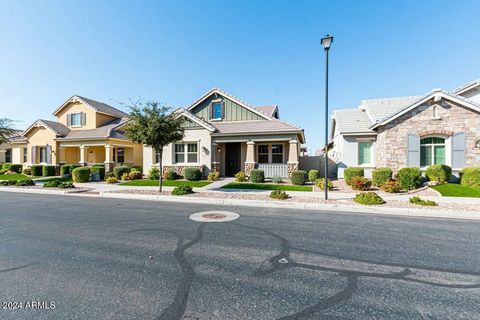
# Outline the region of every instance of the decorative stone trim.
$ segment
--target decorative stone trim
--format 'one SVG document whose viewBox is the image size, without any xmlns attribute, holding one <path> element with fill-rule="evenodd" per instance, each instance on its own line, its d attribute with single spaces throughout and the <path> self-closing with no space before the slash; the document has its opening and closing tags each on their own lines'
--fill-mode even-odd
<svg viewBox="0 0 480 320">
<path fill-rule="evenodd" d="M 435 129 L 437 130 L 423 130 L 418 132 L 417 135 L 421 137 L 428 135 L 441 134 L 439 135 L 453 136 L 454 134 L 454 132 L 449 130 L 441 130 Z"/>
<path fill-rule="evenodd" d="M 244 169 L 244 170 L 246 177 L 250 177 L 250 174 L 253 169 L 255 169 L 256 165 L 256 163 L 254 162 L 245 162 Z"/>
<path fill-rule="evenodd" d="M 173 165 L 165 165 L 167 166 L 163 166 L 162 175 L 166 172 L 170 170 L 172 170 L 176 172 L 176 174 L 183 177 L 185 172 L 185 169 L 188 168 L 198 168 L 202 174 L 203 177 L 204 175 L 204 166 L 200 166 L 184 165 L 177 165 L 179 166 Z"/>
<path fill-rule="evenodd" d="M 291 177 L 292 172 L 298 170 L 299 168 L 299 163 L 297 162 L 289 162 L 287 165 L 287 172 L 288 178 L 292 178 Z"/>
<path fill-rule="evenodd" d="M 114 163 L 112 162 L 104 162 L 105 168 L 105 172 L 113 171 L 114 167 Z"/>
</svg>

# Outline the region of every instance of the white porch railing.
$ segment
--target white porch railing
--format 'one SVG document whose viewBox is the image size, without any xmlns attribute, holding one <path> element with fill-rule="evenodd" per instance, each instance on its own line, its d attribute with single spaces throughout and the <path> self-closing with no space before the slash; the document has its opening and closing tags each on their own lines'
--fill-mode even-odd
<svg viewBox="0 0 480 320">
<path fill-rule="evenodd" d="M 283 178 L 287 178 L 288 176 L 288 165 L 283 163 L 278 163 L 280 164 L 258 164 L 258 169 L 263 170 L 265 178 L 271 178 L 275 176 L 277 176 Z"/>
</svg>

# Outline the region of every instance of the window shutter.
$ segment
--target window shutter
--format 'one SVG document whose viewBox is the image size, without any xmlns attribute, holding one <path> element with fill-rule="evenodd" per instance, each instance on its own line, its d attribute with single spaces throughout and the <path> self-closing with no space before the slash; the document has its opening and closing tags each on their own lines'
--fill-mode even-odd
<svg viewBox="0 0 480 320">
<path fill-rule="evenodd" d="M 72 115 L 71 114 L 67 114 L 67 126 L 71 126 L 71 117 Z"/>
<path fill-rule="evenodd" d="M 222 119 L 226 118 L 225 111 L 225 101 L 222 101 L 221 106 L 222 106 L 221 110 L 222 109 L 221 113 L 222 113 L 221 117 Z"/>
<path fill-rule="evenodd" d="M 81 115 L 82 126 L 85 126 L 86 124 L 86 114 L 82 112 Z"/>
<path fill-rule="evenodd" d="M 45 151 L 46 153 L 46 162 L 47 164 L 51 164 L 51 147 L 50 145 L 46 145 Z"/>
<path fill-rule="evenodd" d="M 31 148 L 31 163 L 34 164 L 36 163 L 36 148 L 37 147 L 33 146 Z"/>
<path fill-rule="evenodd" d="M 407 166 L 410 167 L 420 167 L 420 139 L 417 135 L 411 134 L 407 134 Z"/>
<path fill-rule="evenodd" d="M 458 132 L 452 136 L 452 168 L 461 168 L 465 167 L 465 133 L 463 132 Z"/>
</svg>

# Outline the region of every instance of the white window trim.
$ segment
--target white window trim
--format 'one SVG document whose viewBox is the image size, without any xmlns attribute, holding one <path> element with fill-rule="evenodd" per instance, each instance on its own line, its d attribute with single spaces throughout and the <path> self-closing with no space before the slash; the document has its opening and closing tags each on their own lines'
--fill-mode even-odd
<svg viewBox="0 0 480 320">
<path fill-rule="evenodd" d="M 428 135 L 420 138 L 420 142 L 422 139 L 429 138 L 439 138 L 444 139 L 444 143 L 442 144 L 421 144 L 421 141 L 420 144 L 420 162 L 421 160 L 421 147 L 424 146 L 431 146 L 432 160 L 432 162 L 434 162 L 434 146 L 444 146 L 445 156 L 445 165 L 451 166 L 451 158 L 449 155 L 451 152 L 451 142 L 450 137 L 446 137 L 442 135 Z M 431 164 L 424 166 L 419 165 L 421 170 L 426 170 L 427 168 L 435 163 L 431 163 Z"/>
<path fill-rule="evenodd" d="M 184 141 L 180 142 L 172 143 L 172 159 L 171 163 L 174 165 L 199 165 L 200 163 L 200 141 Z M 189 155 L 188 148 L 188 144 L 196 144 L 197 146 L 197 153 L 196 151 L 197 157 L 197 161 L 195 162 L 188 162 L 188 153 Z M 177 144 L 183 144 L 184 146 L 184 152 L 183 150 L 184 158 L 184 162 L 176 162 L 176 156 L 175 145 Z"/>
<path fill-rule="evenodd" d="M 225 117 L 225 102 L 221 99 L 214 99 L 216 100 L 212 100 L 211 103 L 210 107 L 211 109 L 211 115 L 209 116 L 213 117 L 209 120 L 214 121 L 222 121 Z M 219 103 L 221 104 L 222 112 L 222 116 L 219 118 L 213 118 L 214 110 L 213 111 L 213 106 L 215 103 Z"/>
<path fill-rule="evenodd" d="M 357 166 L 367 168 L 371 168 L 375 167 L 375 140 L 370 138 L 358 138 L 357 141 Z M 360 151 L 359 144 L 364 142 L 368 142 L 371 143 L 370 152 L 370 163 L 360 164 Z"/>
<path fill-rule="evenodd" d="M 82 127 L 82 112 L 76 112 L 78 113 L 73 113 L 66 115 L 69 116 L 70 116 L 70 125 L 69 127 L 75 128 Z M 79 115 L 80 120 L 80 124 L 75 124 L 71 123 L 73 122 L 73 116 L 75 115 Z"/>
</svg>

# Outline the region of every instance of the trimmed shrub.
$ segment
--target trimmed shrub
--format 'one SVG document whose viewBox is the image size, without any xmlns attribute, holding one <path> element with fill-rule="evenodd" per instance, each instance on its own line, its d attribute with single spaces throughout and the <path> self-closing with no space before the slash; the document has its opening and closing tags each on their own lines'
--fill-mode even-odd
<svg viewBox="0 0 480 320">
<path fill-rule="evenodd" d="M 72 171 L 71 165 L 67 164 L 65 164 L 60 167 L 60 175 L 62 176 L 66 176 L 71 174 L 71 169 Z"/>
<path fill-rule="evenodd" d="M 184 174 L 184 178 L 187 180 L 192 181 L 197 181 L 201 179 L 202 175 L 202 174 L 199 168 L 194 168 L 190 167 L 192 168 L 185 168 Z"/>
<path fill-rule="evenodd" d="M 245 172 L 241 171 L 239 172 L 234 175 L 236 183 L 237 182 L 245 182 L 246 180 L 246 176 Z"/>
<path fill-rule="evenodd" d="M 3 169 L 9 170 L 11 163 L 3 163 L 2 168 Z"/>
<path fill-rule="evenodd" d="M 15 180 L 0 180 L 0 186 L 12 186 L 16 184 L 18 182 Z"/>
<path fill-rule="evenodd" d="M 42 186 L 45 188 L 60 188 L 64 189 L 69 188 L 75 188 L 75 186 L 70 182 L 63 182 L 59 180 L 52 180 L 47 182 Z"/>
<path fill-rule="evenodd" d="M 97 163 L 90 166 L 93 168 L 94 167 L 98 167 L 105 168 L 105 164 L 101 163 Z"/>
<path fill-rule="evenodd" d="M 142 179 L 143 177 L 143 176 L 142 172 L 138 171 L 131 171 L 129 174 L 129 180 L 135 180 Z"/>
<path fill-rule="evenodd" d="M 157 167 L 151 167 L 148 174 L 148 178 L 151 180 L 159 180 L 159 168 Z"/>
<path fill-rule="evenodd" d="M 192 187 L 185 185 L 180 185 L 172 190 L 171 194 L 174 195 L 183 195 L 190 194 L 194 193 Z"/>
<path fill-rule="evenodd" d="M 263 170 L 257 169 L 252 169 L 250 173 L 250 181 L 253 183 L 262 183 L 265 181 L 264 172 Z"/>
<path fill-rule="evenodd" d="M 22 173 L 25 175 L 32 175 L 31 169 L 30 168 L 26 168 L 22 170 Z"/>
<path fill-rule="evenodd" d="M 126 173 L 123 173 L 120 180 L 127 181 L 125 180 L 130 180 L 130 178 L 129 173 L 125 172 Z"/>
<path fill-rule="evenodd" d="M 43 165 L 32 165 L 31 168 L 32 176 L 42 176 L 43 172 Z"/>
<path fill-rule="evenodd" d="M 219 179 L 220 175 L 221 174 L 217 171 L 213 171 L 209 173 L 207 179 L 209 181 L 217 181 Z"/>
<path fill-rule="evenodd" d="M 381 187 L 385 182 L 392 180 L 392 176 L 393 174 L 391 169 L 386 167 L 382 167 L 384 168 L 378 168 L 372 171 L 372 184 L 377 187 Z"/>
<path fill-rule="evenodd" d="M 105 178 L 105 167 L 103 166 L 92 166 L 91 170 L 92 180 L 93 181 L 103 181 Z"/>
<path fill-rule="evenodd" d="M 90 181 L 90 177 L 91 169 L 88 167 L 80 167 L 72 170 L 72 177 L 74 182 L 81 183 L 89 182 Z"/>
<path fill-rule="evenodd" d="M 106 180 L 111 177 L 115 177 L 114 173 L 111 171 L 107 172 L 105 174 L 104 180 Z"/>
<path fill-rule="evenodd" d="M 118 179 L 114 176 L 110 176 L 106 178 L 106 183 L 111 184 L 113 184 L 118 183 Z"/>
<path fill-rule="evenodd" d="M 325 186 L 325 179 L 323 178 L 321 178 L 316 180 L 316 185 L 319 189 L 324 190 Z M 333 184 L 331 180 L 329 179 L 327 179 L 327 186 L 328 190 L 333 190 Z"/>
<path fill-rule="evenodd" d="M 32 180 L 30 179 L 26 179 L 24 180 L 20 180 L 16 181 L 15 186 L 34 186 L 35 184 L 36 183 Z"/>
<path fill-rule="evenodd" d="M 373 192 L 363 192 L 356 195 L 353 200 L 354 201 L 361 204 L 366 205 L 375 205 L 384 204 L 385 202 L 377 193 Z"/>
<path fill-rule="evenodd" d="M 291 180 L 292 185 L 304 185 L 307 180 L 307 174 L 305 171 L 301 170 L 296 170 L 291 173 L 290 181 Z"/>
<path fill-rule="evenodd" d="M 452 172 L 452 168 L 446 165 L 435 164 L 428 167 L 425 172 L 425 175 L 429 181 L 432 181 L 440 183 L 444 183 L 448 182 L 451 176 Z"/>
<path fill-rule="evenodd" d="M 313 183 L 315 183 L 320 177 L 320 175 L 319 170 L 313 170 L 313 169 L 308 171 L 308 180 Z"/>
<path fill-rule="evenodd" d="M 7 168 L 5 168 L 16 173 L 21 173 L 22 171 L 23 165 L 21 164 L 8 164 Z"/>
<path fill-rule="evenodd" d="M 55 176 L 56 174 L 56 167 L 53 165 L 44 165 L 42 169 L 42 176 L 47 177 L 51 176 Z"/>
<path fill-rule="evenodd" d="M 126 166 L 118 166 L 113 169 L 114 174 L 117 179 L 122 179 L 123 181 L 122 176 L 126 173 L 130 173 L 131 169 L 130 167 Z"/>
<path fill-rule="evenodd" d="M 460 171 L 460 184 L 462 185 L 469 186 L 475 188 L 480 188 L 480 167 L 467 167 Z"/>
<path fill-rule="evenodd" d="M 275 183 L 282 183 L 283 181 L 283 179 L 281 177 L 277 176 L 273 176 L 272 178 L 272 182 Z"/>
<path fill-rule="evenodd" d="M 143 172 L 143 167 L 141 166 L 132 166 L 131 169 L 131 171 L 136 171 Z"/>
<path fill-rule="evenodd" d="M 169 170 L 165 171 L 163 175 L 163 179 L 168 180 L 175 180 L 177 177 L 177 175 L 175 171 L 173 170 Z"/>
<path fill-rule="evenodd" d="M 411 197 L 410 199 L 409 197 L 409 202 L 413 204 L 425 206 L 438 206 L 438 204 L 434 201 L 422 199 L 418 197 Z"/>
<path fill-rule="evenodd" d="M 368 178 L 356 176 L 351 179 L 350 184 L 353 190 L 364 191 L 369 190 L 371 187 L 372 183 Z"/>
<path fill-rule="evenodd" d="M 3 174 L 4 174 L 10 170 L 6 169 L 0 169 L 0 175 Z"/>
<path fill-rule="evenodd" d="M 407 190 L 412 190 L 417 188 L 421 186 L 422 182 L 422 174 L 420 169 L 415 167 L 407 167 L 399 170 L 396 176 L 396 179 L 399 183 L 402 189 Z"/>
<path fill-rule="evenodd" d="M 289 196 L 284 190 L 276 189 L 278 190 L 273 190 L 270 194 L 270 198 L 276 199 L 279 200 L 285 200 L 289 198 Z"/>
<path fill-rule="evenodd" d="M 359 167 L 349 167 L 344 170 L 344 179 L 347 185 L 350 185 L 351 181 L 353 177 L 364 177 L 364 169 Z"/>
<path fill-rule="evenodd" d="M 385 191 L 383 192 L 393 193 L 397 193 L 401 191 L 401 187 L 398 181 L 394 180 L 390 180 L 385 182 L 381 185 L 381 190 Z"/>
</svg>

